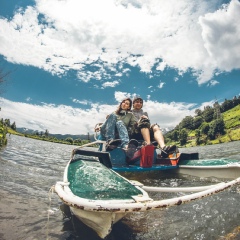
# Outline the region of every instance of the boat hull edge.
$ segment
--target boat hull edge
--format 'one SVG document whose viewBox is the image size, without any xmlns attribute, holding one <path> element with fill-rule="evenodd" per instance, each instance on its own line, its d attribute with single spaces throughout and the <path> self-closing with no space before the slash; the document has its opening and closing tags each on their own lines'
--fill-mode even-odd
<svg viewBox="0 0 240 240">
<path fill-rule="evenodd" d="M 129 213 L 123 213 L 103 212 L 95 212 L 87 211 L 79 209 L 72 207 L 70 207 L 72 213 L 81 221 L 86 225 L 92 229 L 97 233 L 99 237 L 104 238 L 111 232 L 113 224 L 114 224 L 120 220 Z"/>
</svg>

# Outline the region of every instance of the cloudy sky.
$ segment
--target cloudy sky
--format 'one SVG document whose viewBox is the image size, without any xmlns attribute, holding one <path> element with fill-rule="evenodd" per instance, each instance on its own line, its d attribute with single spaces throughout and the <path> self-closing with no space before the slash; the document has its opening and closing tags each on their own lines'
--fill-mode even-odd
<svg viewBox="0 0 240 240">
<path fill-rule="evenodd" d="M 210 105 L 216 100 L 220 103 L 240 94 L 240 2 L 236 0 L 108 0 L 101 1 L 97 0 L 1 0 L 0 5 L 0 69 L 9 73 L 6 84 L 0 86 L 0 117 L 15 121 L 17 126 L 42 131 L 47 129 L 50 133 L 73 134 L 81 134 L 92 133 L 96 123 L 104 121 L 106 115 L 115 110 L 119 102 L 126 96 L 131 97 L 139 94 L 144 100 L 144 108 L 149 114 L 152 123 L 158 122 L 163 129 L 176 126 L 183 117 L 194 114 L 195 109 Z"/>
</svg>

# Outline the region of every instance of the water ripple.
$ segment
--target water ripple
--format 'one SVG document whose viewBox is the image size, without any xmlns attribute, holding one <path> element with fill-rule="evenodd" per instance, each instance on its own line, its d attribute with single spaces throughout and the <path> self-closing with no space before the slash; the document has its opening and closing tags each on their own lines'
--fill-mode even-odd
<svg viewBox="0 0 240 240">
<path fill-rule="evenodd" d="M 56 181 L 62 180 L 64 168 L 70 157 L 71 152 L 74 146 L 51 143 L 12 135 L 8 140 L 8 146 L 0 151 L 0 166 L 1 170 L 0 179 L 0 209 L 1 213 L 0 230 L 0 238 L 5 239 L 46 239 L 47 232 L 49 239 L 71 239 L 100 240 L 94 233 L 77 221 L 77 228 L 72 225 L 73 221 L 62 220 L 62 213 L 57 210 L 62 204 L 60 199 L 49 191 Z M 240 186 L 236 186 L 218 194 L 177 207 L 173 207 L 160 211 L 155 211 L 144 213 L 137 213 L 130 215 L 115 225 L 107 240 L 160 240 L 207 239 L 218 240 L 239 227 L 240 219 Z M 171 187 L 207 185 L 219 182 L 218 178 L 202 178 L 186 176 L 178 176 L 167 173 L 153 173 L 149 176 L 145 174 L 140 175 L 136 173 L 126 176 L 141 181 L 146 185 Z M 191 148 L 179 150 L 186 152 L 200 152 L 200 158 L 225 158 L 240 159 L 240 141 L 223 144 Z M 174 193 L 150 193 L 151 197 L 159 199 L 177 196 Z M 178 193 L 178 196 L 182 196 L 186 193 Z M 50 213 L 50 221 L 46 220 Z"/>
</svg>

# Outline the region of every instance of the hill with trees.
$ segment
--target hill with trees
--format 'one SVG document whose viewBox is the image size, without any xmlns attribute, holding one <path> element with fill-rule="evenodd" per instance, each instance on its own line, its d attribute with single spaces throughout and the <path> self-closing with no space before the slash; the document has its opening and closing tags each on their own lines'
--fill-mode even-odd
<svg viewBox="0 0 240 240">
<path fill-rule="evenodd" d="M 188 116 L 184 117 L 178 125 L 172 130 L 164 135 L 167 144 L 174 144 L 187 147 L 190 146 L 204 145 L 213 144 L 232 141 L 240 140 L 240 97 L 235 97 L 231 100 L 224 99 L 226 100 L 221 104 L 216 102 L 211 106 L 206 106 L 203 110 L 197 109 L 195 111 L 195 116 Z"/>
</svg>

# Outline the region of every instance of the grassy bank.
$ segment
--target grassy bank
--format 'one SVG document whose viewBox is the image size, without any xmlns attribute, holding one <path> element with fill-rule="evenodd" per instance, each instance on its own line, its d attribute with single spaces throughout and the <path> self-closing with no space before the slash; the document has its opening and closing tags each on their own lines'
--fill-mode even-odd
<svg viewBox="0 0 240 240">
<path fill-rule="evenodd" d="M 71 139 L 69 139 L 70 141 L 62 139 L 59 139 L 55 137 L 42 135 L 43 136 L 32 134 L 26 134 L 20 133 L 10 128 L 8 128 L 8 133 L 11 134 L 26 137 L 38 140 L 51 142 L 70 145 L 75 145 L 80 146 L 84 144 L 89 143 L 89 141 L 87 140 L 75 141 Z"/>
<path fill-rule="evenodd" d="M 219 144 L 222 143 L 234 141 L 239 141 L 240 139 L 240 104 L 232 109 L 229 110 L 223 113 L 222 114 L 223 119 L 224 123 L 224 134 L 219 134 L 216 139 L 212 140 L 208 139 L 207 135 L 202 134 L 201 137 L 201 144 L 198 144 L 198 146 L 205 145 Z M 188 133 L 187 143 L 180 147 L 188 147 L 197 146 L 196 141 L 197 130 L 189 130 Z M 174 144 L 180 146 L 180 144 L 181 143 L 172 141 L 167 143 L 172 145 Z"/>
</svg>

